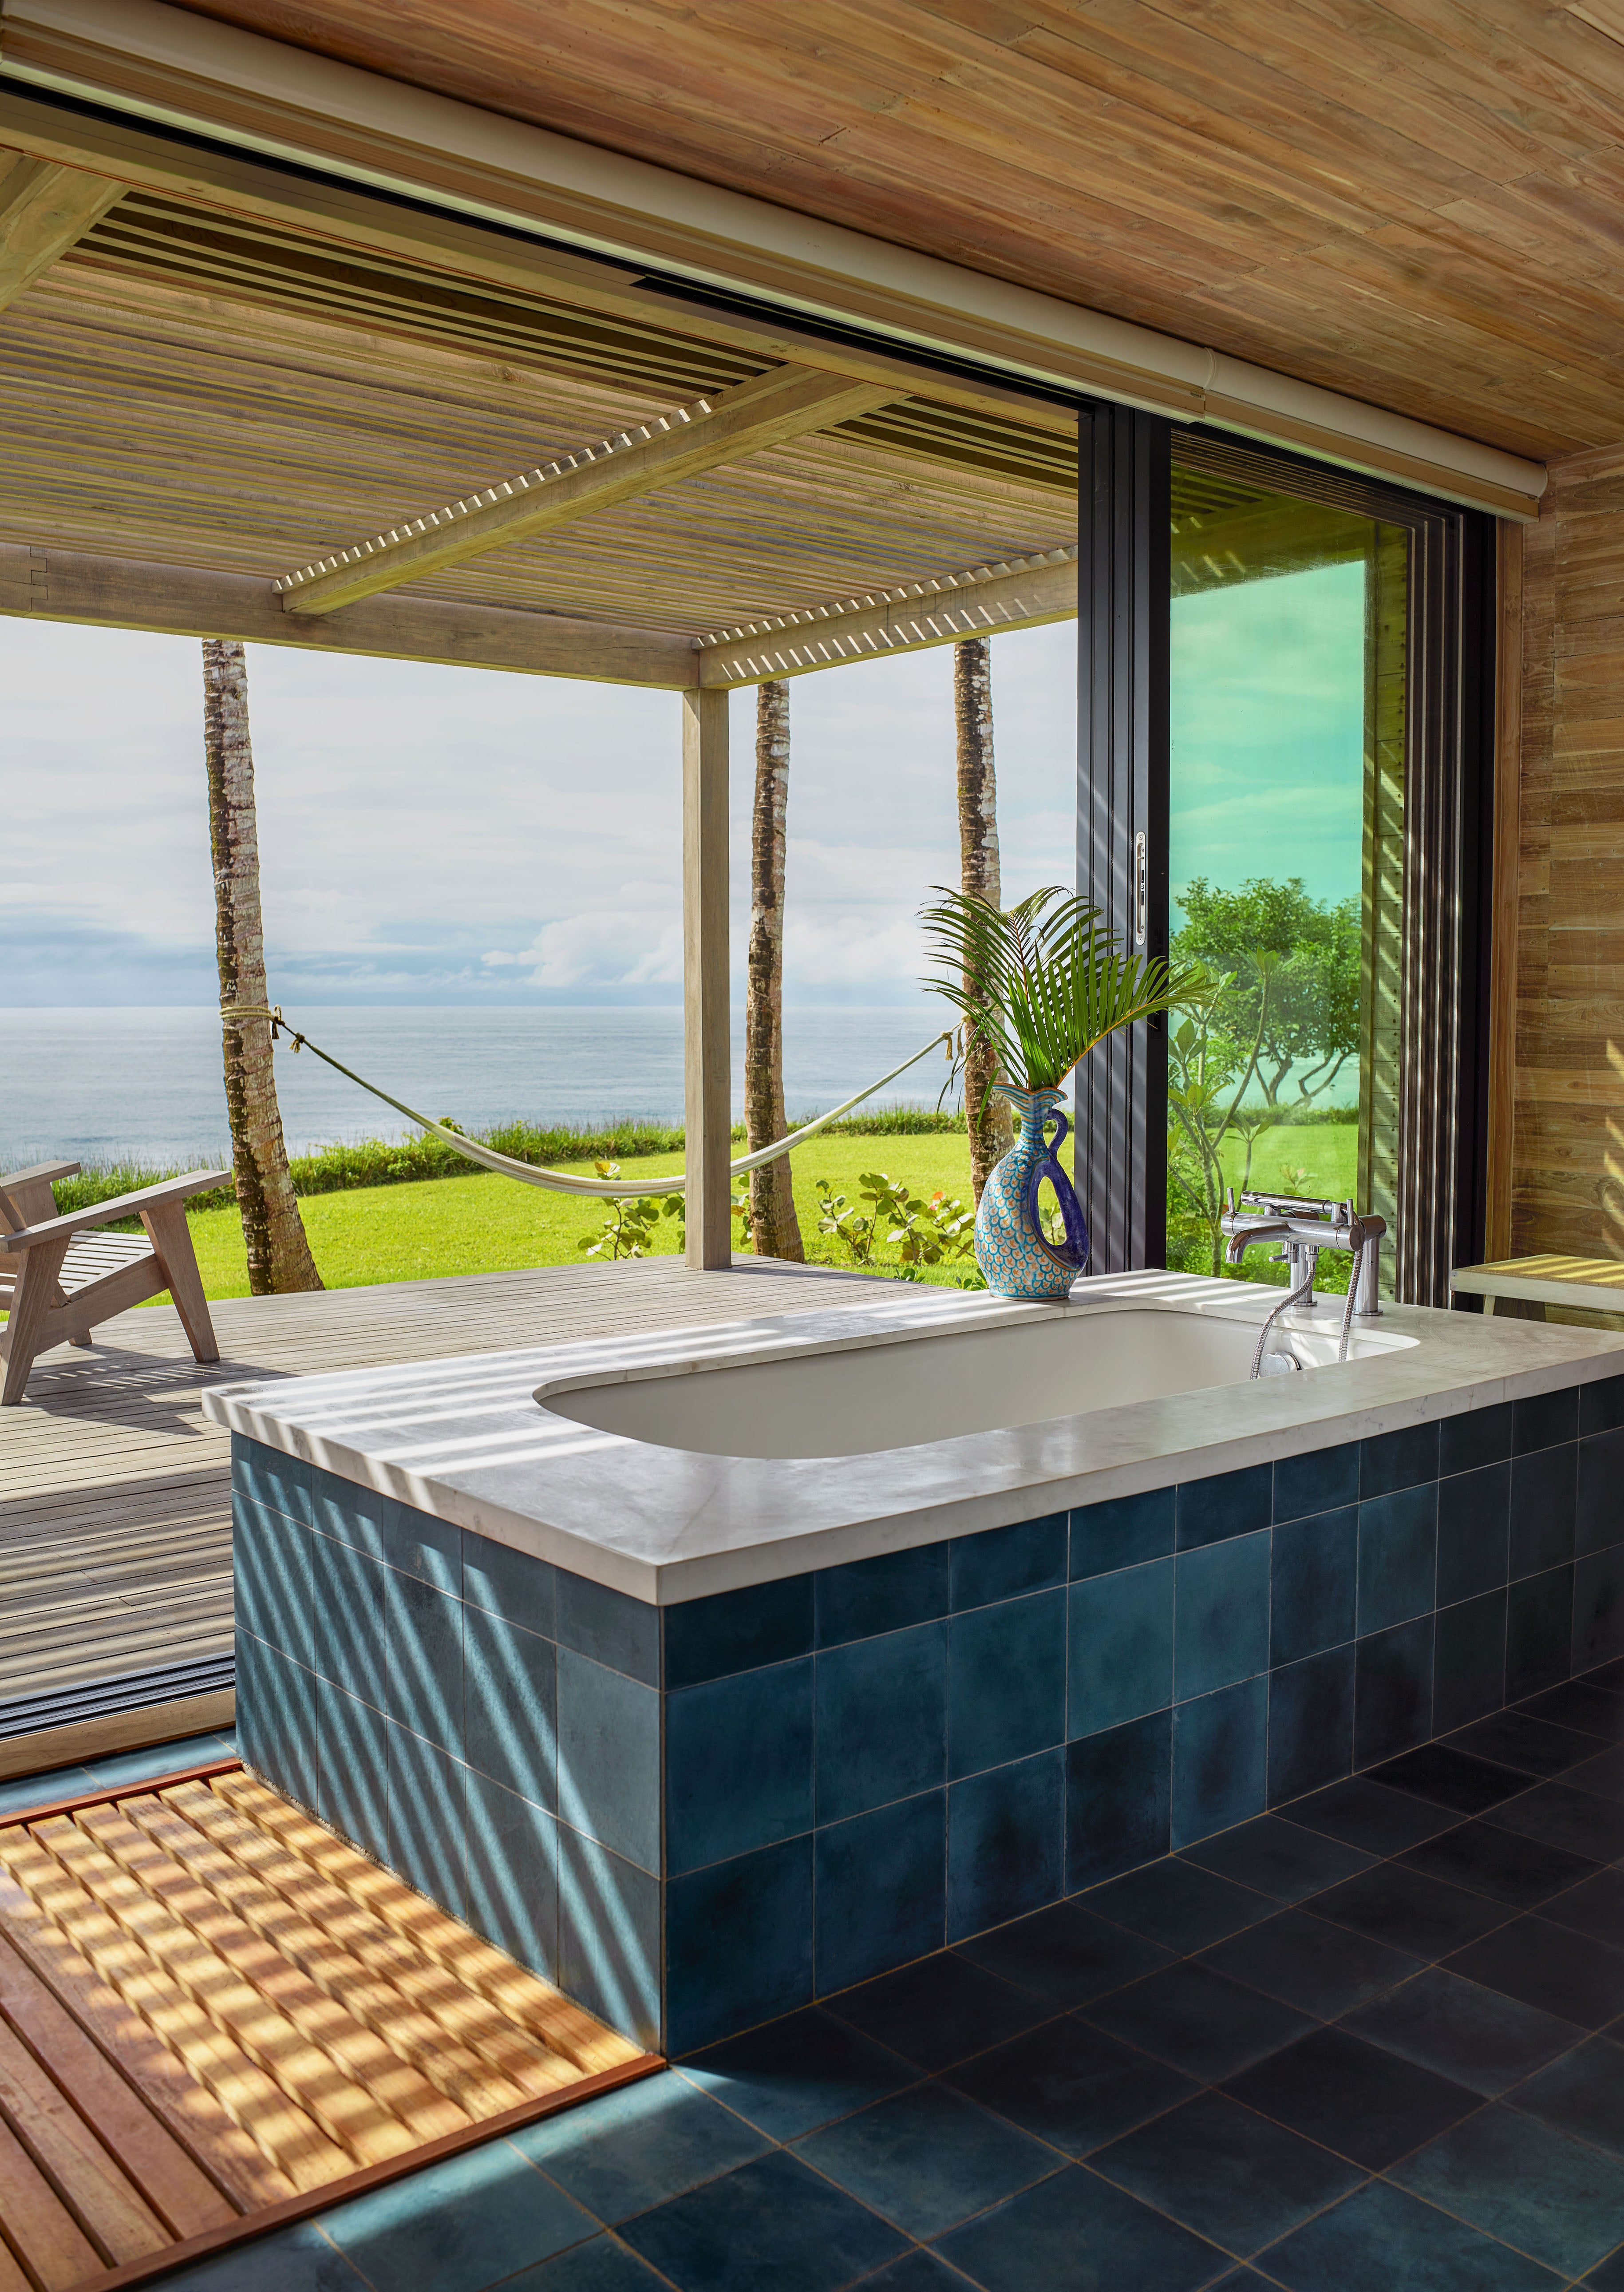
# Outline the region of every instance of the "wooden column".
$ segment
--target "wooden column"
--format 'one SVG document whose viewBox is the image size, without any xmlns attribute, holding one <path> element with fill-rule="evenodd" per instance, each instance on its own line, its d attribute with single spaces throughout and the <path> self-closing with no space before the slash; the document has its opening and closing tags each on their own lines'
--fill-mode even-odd
<svg viewBox="0 0 1624 2292">
<path fill-rule="evenodd" d="M 728 798 L 728 694 L 725 690 L 701 689 L 683 692 L 683 809 L 687 1263 L 692 1268 L 727 1268 L 731 1264 L 730 1158 L 729 886 Z"/>
</svg>

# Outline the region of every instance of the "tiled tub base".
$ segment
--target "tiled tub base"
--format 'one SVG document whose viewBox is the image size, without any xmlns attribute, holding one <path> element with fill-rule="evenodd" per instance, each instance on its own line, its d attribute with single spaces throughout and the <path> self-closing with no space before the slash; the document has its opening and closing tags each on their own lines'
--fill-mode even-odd
<svg viewBox="0 0 1624 2292">
<path fill-rule="evenodd" d="M 681 2054 L 1081 1891 L 1624 1654 L 1624 1376 L 1170 1489 L 659 1610 L 237 1437 L 234 1441 L 240 1742 L 249 1763 L 343 1835 L 643 2046 Z"/>
</svg>

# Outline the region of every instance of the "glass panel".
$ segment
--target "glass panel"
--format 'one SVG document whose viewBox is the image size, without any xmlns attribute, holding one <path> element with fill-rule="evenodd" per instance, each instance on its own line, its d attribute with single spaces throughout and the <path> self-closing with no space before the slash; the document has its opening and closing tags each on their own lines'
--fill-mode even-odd
<svg viewBox="0 0 1624 2292">
<path fill-rule="evenodd" d="M 1169 1264 L 1218 1271 L 1224 1243 L 1217 1223 L 1226 1186 L 1355 1201 L 1393 1220 L 1398 1120 L 1398 1032 L 1403 900 L 1407 531 L 1347 511 L 1176 464 L 1173 473 L 1170 829 L 1170 927 L 1174 951 L 1202 963 L 1210 985 L 1173 1017 L 1170 1030 Z M 1242 1267 L 1247 1279 L 1282 1281 L 1286 1270 L 1254 1248 Z M 1320 1286 L 1346 1287 L 1347 1261 L 1327 1256 Z"/>
</svg>

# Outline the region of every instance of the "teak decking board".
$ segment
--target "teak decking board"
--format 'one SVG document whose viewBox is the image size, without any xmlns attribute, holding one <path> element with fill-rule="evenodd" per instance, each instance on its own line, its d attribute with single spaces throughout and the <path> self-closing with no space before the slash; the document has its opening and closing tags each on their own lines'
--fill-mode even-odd
<svg viewBox="0 0 1624 2292">
<path fill-rule="evenodd" d="M 658 2063 L 229 1762 L 13 1813 L 0 1820 L 0 2292 L 108 2292 L 253 2235 L 655 2068 Z"/>
</svg>

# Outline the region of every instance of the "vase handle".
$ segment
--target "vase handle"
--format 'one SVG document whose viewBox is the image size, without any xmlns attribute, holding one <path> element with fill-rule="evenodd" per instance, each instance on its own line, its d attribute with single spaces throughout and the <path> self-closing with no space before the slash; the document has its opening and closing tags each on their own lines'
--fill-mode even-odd
<svg viewBox="0 0 1624 2292">
<path fill-rule="evenodd" d="M 1045 1138 L 1044 1153 L 1033 1165 L 1026 1189 L 1026 1207 L 1033 1235 L 1041 1249 L 1057 1265 L 1081 1272 L 1088 1263 L 1091 1247 L 1087 1225 L 1072 1182 L 1057 1159 L 1058 1150 L 1072 1129 L 1066 1116 L 1057 1108 L 1043 1116 L 1044 1131 L 1051 1119 L 1059 1126 L 1052 1142 Z M 1046 1177 L 1052 1186 L 1060 1209 L 1065 1235 L 1064 1247 L 1050 1243 L 1044 1231 L 1039 1207 L 1040 1187 Z"/>
</svg>

